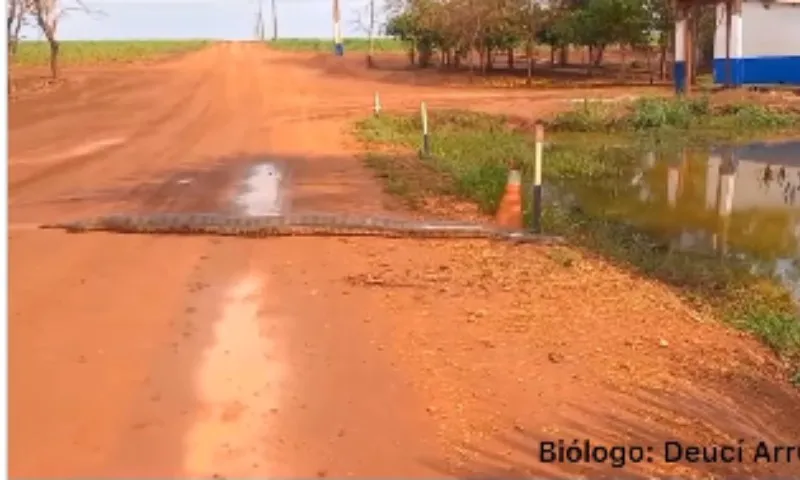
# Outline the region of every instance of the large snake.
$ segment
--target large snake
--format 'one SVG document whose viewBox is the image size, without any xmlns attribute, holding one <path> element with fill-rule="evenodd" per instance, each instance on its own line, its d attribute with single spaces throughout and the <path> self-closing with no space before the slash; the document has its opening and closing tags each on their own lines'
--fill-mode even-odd
<svg viewBox="0 0 800 480">
<path fill-rule="evenodd" d="M 50 228 L 63 229 L 71 233 L 98 231 L 118 233 L 167 234 L 198 234 L 251 237 L 294 236 L 359 236 L 429 238 L 482 239 L 495 239 L 526 243 L 530 242 L 559 243 L 564 242 L 561 238 L 536 234 L 524 231 L 471 223 L 444 221 L 421 221 L 370 216 L 358 216 L 331 214 L 297 214 L 253 216 L 212 213 L 156 213 L 152 214 L 117 214 L 67 222 L 41 225 L 40 228 Z"/>
</svg>

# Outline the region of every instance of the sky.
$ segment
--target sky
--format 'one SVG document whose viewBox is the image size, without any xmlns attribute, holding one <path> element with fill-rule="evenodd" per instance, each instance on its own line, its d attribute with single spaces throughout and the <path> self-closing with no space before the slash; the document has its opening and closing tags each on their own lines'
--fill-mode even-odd
<svg viewBox="0 0 800 480">
<path fill-rule="evenodd" d="M 78 4 L 73 0 L 61 0 L 66 10 L 59 26 L 58 35 L 63 40 L 99 40 L 200 38 L 238 40 L 254 39 L 255 26 L 258 0 L 84 0 L 83 3 L 96 13 L 89 14 L 73 8 Z M 277 6 L 279 38 L 333 38 L 332 16 L 332 0 L 275 0 Z M 367 34 L 358 25 L 359 16 L 366 22 L 369 0 L 340 0 L 341 26 L 345 37 L 363 37 Z M 267 38 L 272 36 L 270 0 L 260 0 L 264 3 L 263 7 Z M 375 0 L 379 19 L 385 18 L 384 0 Z M 26 39 L 42 39 L 41 35 L 32 28 L 23 33 Z"/>
</svg>

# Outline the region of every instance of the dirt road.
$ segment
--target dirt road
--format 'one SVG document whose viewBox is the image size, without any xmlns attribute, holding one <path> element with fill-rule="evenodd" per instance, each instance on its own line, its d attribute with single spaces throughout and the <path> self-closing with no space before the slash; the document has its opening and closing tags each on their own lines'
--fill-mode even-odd
<svg viewBox="0 0 800 480">
<path fill-rule="evenodd" d="M 737 440 L 799 443 L 800 398 L 777 361 L 755 341 L 700 318 L 666 289 L 582 252 L 464 242 L 457 243 L 364 239 L 282 239 L 264 240 L 63 234 L 29 229 L 29 224 L 111 211 L 204 211 L 232 209 L 253 166 L 269 164 L 283 175 L 283 208 L 356 212 L 382 211 L 385 203 L 380 188 L 357 159 L 357 146 L 346 136 L 347 119 L 368 111 L 374 89 L 381 89 L 385 108 L 413 107 L 424 96 L 491 110 L 547 108 L 553 93 L 512 95 L 409 85 L 339 67 L 338 74 L 257 45 L 221 44 L 155 66 L 75 72 L 63 89 L 12 103 L 10 115 L 10 475 L 23 477 L 358 476 L 495 476 L 582 473 L 788 473 L 799 464 L 666 464 L 657 455 L 666 438 L 704 445 Z M 654 446 L 654 460 L 613 471 L 608 465 L 541 464 L 537 456 L 540 440 L 576 439 Z"/>
</svg>

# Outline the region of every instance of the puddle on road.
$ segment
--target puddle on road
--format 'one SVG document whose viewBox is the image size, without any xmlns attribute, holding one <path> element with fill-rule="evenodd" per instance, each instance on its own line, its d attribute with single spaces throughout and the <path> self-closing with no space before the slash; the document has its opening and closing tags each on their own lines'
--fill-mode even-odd
<svg viewBox="0 0 800 480">
<path fill-rule="evenodd" d="M 607 178 L 593 182 L 576 183 L 561 186 L 570 196 L 560 195 L 562 201 L 575 202 L 592 215 L 626 222 L 656 235 L 676 250 L 712 254 L 725 258 L 747 261 L 754 273 L 778 277 L 800 303 L 800 140 L 775 143 L 757 143 L 741 146 L 690 151 L 654 152 L 614 149 L 610 150 L 608 161 L 619 167 L 619 174 L 612 182 Z"/>
<path fill-rule="evenodd" d="M 260 313 L 264 307 L 262 295 L 269 286 L 262 278 L 249 274 L 231 285 L 226 292 L 221 315 L 214 325 L 214 342 L 205 352 L 195 378 L 198 400 L 204 408 L 185 438 L 184 470 L 190 476 L 208 477 L 222 471 L 228 476 L 245 478 L 252 475 L 254 471 L 270 471 L 268 453 L 265 449 L 265 440 L 269 438 L 268 421 L 272 412 L 280 406 L 279 384 L 285 376 L 285 367 L 277 358 L 275 346 L 264 332 L 264 319 Z"/>
<path fill-rule="evenodd" d="M 241 190 L 236 196 L 235 203 L 242 213 L 255 216 L 266 215 L 279 215 L 284 207 L 285 199 L 283 191 L 284 173 L 278 166 L 272 163 L 259 163 L 250 168 L 243 183 Z"/>
</svg>

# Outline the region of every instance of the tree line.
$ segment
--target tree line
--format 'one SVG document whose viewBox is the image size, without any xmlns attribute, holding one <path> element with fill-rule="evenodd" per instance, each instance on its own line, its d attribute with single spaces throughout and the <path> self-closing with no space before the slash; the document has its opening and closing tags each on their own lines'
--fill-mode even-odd
<svg viewBox="0 0 800 480">
<path fill-rule="evenodd" d="M 484 73 L 493 69 L 496 53 L 505 53 L 509 67 L 514 69 L 515 51 L 525 49 L 529 79 L 532 74 L 536 45 L 550 46 L 550 64 L 566 65 L 570 48 L 582 48 L 588 52 L 588 74 L 601 65 L 607 48 L 614 45 L 624 52 L 644 53 L 649 64 L 652 57 L 657 57 L 659 75 L 663 81 L 668 75 L 668 61 L 673 49 L 675 17 L 674 3 L 670 0 L 390 0 L 386 33 L 408 42 L 411 62 L 422 67 L 428 67 L 438 53 L 442 68 L 460 68 L 467 61 L 471 70 L 476 69 Z M 712 56 L 715 21 L 713 6 L 701 9 L 693 25 L 701 59 Z"/>
</svg>

